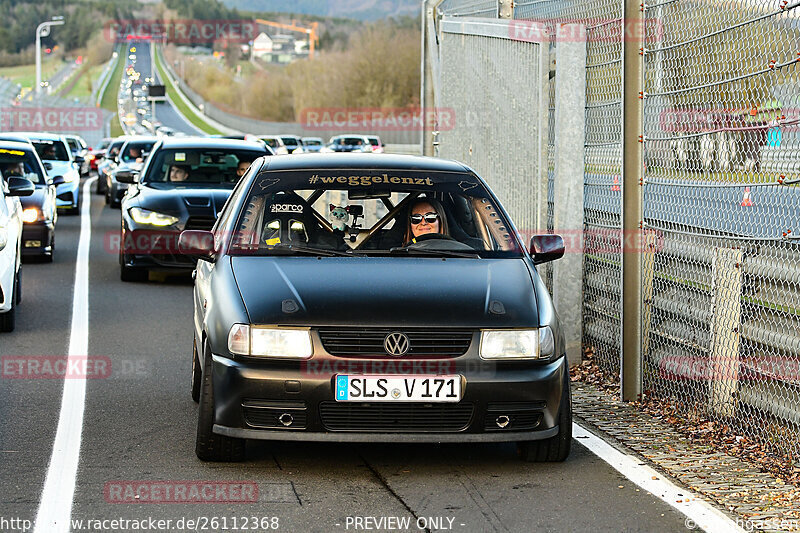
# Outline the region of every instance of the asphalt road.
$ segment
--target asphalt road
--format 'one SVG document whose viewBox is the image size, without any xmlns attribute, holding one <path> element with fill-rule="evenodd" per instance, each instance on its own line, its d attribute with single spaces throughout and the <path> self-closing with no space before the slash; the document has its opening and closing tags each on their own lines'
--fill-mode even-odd
<svg viewBox="0 0 800 533">
<path fill-rule="evenodd" d="M 156 120 L 166 126 L 189 135 L 203 135 L 204 133 L 196 128 L 181 115 L 172 105 L 167 102 L 158 102 L 156 105 Z M 136 55 L 137 59 L 136 66 L 137 70 L 142 73 L 142 77 L 146 77 L 150 76 L 151 70 L 150 43 L 146 42 L 140 42 L 136 44 Z M 154 65 L 152 71 L 156 79 L 161 80 Z M 180 98 L 176 95 L 169 95 L 173 98 Z"/>
<path fill-rule="evenodd" d="M 570 458 L 563 464 L 529 464 L 519 461 L 511 444 L 455 445 L 363 445 L 304 443 L 248 443 L 248 461 L 238 464 L 208 464 L 193 455 L 197 407 L 190 397 L 191 342 L 191 280 L 187 277 L 157 278 L 145 283 L 121 283 L 114 239 L 120 226 L 119 211 L 105 206 L 101 197 L 92 196 L 89 277 L 89 356 L 109 362 L 111 371 L 87 380 L 82 440 L 72 514 L 72 519 L 166 519 L 226 517 L 230 529 L 234 517 L 276 517 L 282 531 L 354 531 L 355 517 L 408 517 L 415 532 L 415 520 L 438 516 L 442 524 L 428 523 L 428 530 L 485 531 L 684 531 L 684 516 L 629 481 L 575 441 Z M 0 430 L 0 516 L 34 520 L 59 418 L 62 380 L 31 377 L 13 380 L 5 371 L 0 379 L 0 403 L 5 418 Z M 23 265 L 23 302 L 19 308 L 18 330 L 0 337 L 0 356 L 64 356 L 69 340 L 75 262 L 80 218 L 63 216 L 58 220 L 55 263 Z M 257 487 L 257 503 L 171 504 L 116 503 L 106 490 L 132 480 L 149 482 L 200 481 L 245 482 Z"/>
</svg>

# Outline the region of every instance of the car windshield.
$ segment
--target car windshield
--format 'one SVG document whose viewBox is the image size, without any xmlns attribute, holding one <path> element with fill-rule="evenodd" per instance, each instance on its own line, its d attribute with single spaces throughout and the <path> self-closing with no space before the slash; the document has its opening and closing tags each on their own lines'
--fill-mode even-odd
<svg viewBox="0 0 800 533">
<path fill-rule="evenodd" d="M 296 146 L 299 144 L 297 139 L 296 139 L 292 137 L 282 137 L 281 139 L 286 146 Z"/>
<path fill-rule="evenodd" d="M 34 155 L 31 151 L 2 148 L 0 148 L 0 172 L 5 179 L 11 176 L 15 176 L 24 177 L 36 184 L 43 185 L 46 183 L 46 179 L 42 172 L 41 166 Z"/>
<path fill-rule="evenodd" d="M 379 146 L 380 144 L 380 142 L 378 138 L 374 137 L 369 137 L 368 139 L 371 145 L 374 146 Z"/>
<path fill-rule="evenodd" d="M 233 233 L 230 249 L 231 255 L 285 255 L 293 253 L 319 253 L 323 255 L 410 255 L 450 257 L 520 257 L 522 253 L 513 228 L 480 179 L 469 173 L 406 171 L 354 171 L 338 170 L 262 172 L 255 180 Z"/>
<path fill-rule="evenodd" d="M 322 145 L 322 141 L 318 139 L 304 139 L 303 141 L 304 145 L 309 146 L 318 146 Z"/>
<path fill-rule="evenodd" d="M 62 141 L 54 140 L 31 140 L 31 141 L 40 157 L 44 161 L 70 161 L 70 155 L 66 146 Z"/>
<path fill-rule="evenodd" d="M 163 149 L 158 151 L 148 170 L 143 182 L 177 184 L 185 183 L 200 184 L 236 184 L 241 177 L 236 173 L 240 163 L 251 163 L 259 157 L 266 155 L 265 150 L 214 148 L 197 148 Z"/>
<path fill-rule="evenodd" d="M 126 163 L 130 162 L 143 161 L 152 149 L 156 141 L 136 141 L 132 142 L 128 142 L 125 146 L 122 153 L 121 160 Z"/>
<path fill-rule="evenodd" d="M 274 138 L 261 138 L 262 141 L 272 148 L 276 148 L 281 145 L 280 144 L 278 140 Z"/>
</svg>

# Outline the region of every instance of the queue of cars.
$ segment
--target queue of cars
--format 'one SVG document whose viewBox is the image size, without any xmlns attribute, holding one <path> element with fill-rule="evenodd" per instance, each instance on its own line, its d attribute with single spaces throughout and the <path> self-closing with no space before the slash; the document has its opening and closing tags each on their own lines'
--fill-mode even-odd
<svg viewBox="0 0 800 533">
<path fill-rule="evenodd" d="M 267 138 L 129 137 L 108 141 L 105 158 L 97 165 L 109 204 L 120 201 L 120 280 L 127 282 L 146 281 L 150 271 L 193 273 L 192 399 L 199 403 L 194 452 L 203 461 L 243 460 L 246 440 L 365 442 L 515 442 L 524 461 L 563 461 L 570 453 L 572 413 L 565 345 L 553 304 L 536 266 L 563 256 L 564 242 L 558 235 L 535 236 L 526 244 L 489 186 L 471 169 L 458 162 L 415 156 L 378 155 L 370 135 L 337 135 L 317 152 L 279 158 Z M 63 140 L 32 133 L 28 142 L 0 142 L 0 163 L 26 171 L 20 177 L 7 173 L 0 222 L 0 329 L 13 327 L 13 303 L 20 300 L 19 268 L 27 209 L 17 197 L 40 195 L 57 203 L 62 181 L 45 175 L 41 157 L 55 169 L 51 146 Z M 271 135 L 289 153 L 307 152 L 303 139 Z"/>
</svg>

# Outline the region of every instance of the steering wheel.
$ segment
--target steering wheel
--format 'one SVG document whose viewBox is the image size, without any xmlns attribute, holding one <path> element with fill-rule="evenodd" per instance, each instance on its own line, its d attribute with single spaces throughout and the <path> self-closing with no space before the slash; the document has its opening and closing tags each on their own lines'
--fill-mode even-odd
<svg viewBox="0 0 800 533">
<path fill-rule="evenodd" d="M 414 238 L 416 242 L 409 243 L 405 248 L 416 249 L 441 250 L 460 251 L 458 250 L 474 251 L 474 248 L 466 244 L 456 240 L 449 236 L 439 233 L 427 233 Z"/>
</svg>

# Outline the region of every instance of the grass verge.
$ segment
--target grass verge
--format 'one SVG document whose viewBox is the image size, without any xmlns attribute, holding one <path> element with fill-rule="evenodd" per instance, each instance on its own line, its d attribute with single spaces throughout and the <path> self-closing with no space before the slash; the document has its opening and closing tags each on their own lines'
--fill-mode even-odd
<svg viewBox="0 0 800 533">
<path fill-rule="evenodd" d="M 175 97 L 171 98 L 173 104 L 185 118 L 200 130 L 208 134 L 221 134 L 221 132 L 207 123 L 196 113 L 190 108 L 186 104 L 180 96 L 178 96 L 178 91 L 172 83 L 163 66 L 161 60 L 161 54 L 156 50 L 155 55 L 155 64 L 158 71 L 159 77 L 166 87 L 167 94 L 171 94 Z"/>
</svg>

